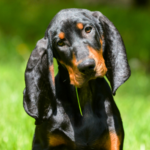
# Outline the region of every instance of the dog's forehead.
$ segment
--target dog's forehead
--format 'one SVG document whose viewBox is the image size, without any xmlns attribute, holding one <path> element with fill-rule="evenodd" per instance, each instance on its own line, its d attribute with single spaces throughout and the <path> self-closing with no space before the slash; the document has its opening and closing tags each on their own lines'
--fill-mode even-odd
<svg viewBox="0 0 150 150">
<path fill-rule="evenodd" d="M 56 14 L 54 18 L 52 20 L 50 24 L 50 28 L 52 31 L 61 30 L 61 28 L 65 25 L 69 24 L 69 23 L 71 24 L 80 22 L 84 22 L 87 21 L 92 22 L 92 20 L 91 11 L 84 9 L 65 9 L 63 10 L 62 10 Z"/>
<path fill-rule="evenodd" d="M 81 19 L 86 17 L 90 17 L 91 13 L 91 11 L 84 9 L 66 9 L 62 10 L 56 14 L 55 18 L 58 22 L 59 19 L 61 21 L 69 19 L 70 20 L 77 19 Z"/>
</svg>

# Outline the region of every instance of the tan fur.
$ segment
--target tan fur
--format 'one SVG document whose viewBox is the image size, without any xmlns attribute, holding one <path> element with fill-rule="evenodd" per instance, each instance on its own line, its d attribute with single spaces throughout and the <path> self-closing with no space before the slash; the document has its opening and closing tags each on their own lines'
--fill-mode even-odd
<svg viewBox="0 0 150 150">
<path fill-rule="evenodd" d="M 75 55 L 73 53 L 73 57 L 71 63 L 73 64 L 70 66 L 65 64 L 64 62 L 60 61 L 59 62 L 64 65 L 67 69 L 69 74 L 70 80 L 70 84 L 75 85 L 73 86 L 81 87 L 84 82 L 83 74 L 79 71 L 77 67 L 80 62 L 81 61 L 77 62 Z"/>
<path fill-rule="evenodd" d="M 109 134 L 102 137 L 94 142 L 93 147 L 95 147 L 99 149 L 104 148 L 102 149 L 113 150 L 119 150 L 120 148 L 120 140 L 117 134 L 112 132 L 109 133 Z"/>
<path fill-rule="evenodd" d="M 82 30 L 83 28 L 83 24 L 81 23 L 77 23 L 77 25 L 76 25 L 78 29 Z"/>
<path fill-rule="evenodd" d="M 50 67 L 49 65 L 49 70 L 51 74 L 52 78 L 53 84 L 55 84 L 54 73 L 54 66 L 52 64 Z"/>
<path fill-rule="evenodd" d="M 104 77 L 107 71 L 106 64 L 105 66 L 105 61 L 103 57 L 103 53 L 102 48 L 98 51 L 99 50 L 96 50 L 93 48 L 89 46 L 88 47 L 90 53 L 89 54 L 89 58 L 91 58 L 95 60 L 96 65 L 95 69 L 96 73 L 95 77 Z M 101 45 L 102 47 L 102 40 L 100 40 Z"/>
<path fill-rule="evenodd" d="M 58 135 L 53 135 L 53 134 L 49 136 L 49 142 L 50 146 L 56 147 L 54 146 L 64 145 L 62 144 L 67 145 L 67 142 L 62 136 Z"/>
<path fill-rule="evenodd" d="M 119 149 L 120 145 L 120 140 L 116 133 L 110 132 L 110 140 L 111 146 L 110 150 L 119 150 L 120 148 Z"/>
<path fill-rule="evenodd" d="M 65 37 L 65 33 L 64 32 L 60 32 L 59 34 L 59 38 L 62 39 L 66 38 Z"/>
</svg>

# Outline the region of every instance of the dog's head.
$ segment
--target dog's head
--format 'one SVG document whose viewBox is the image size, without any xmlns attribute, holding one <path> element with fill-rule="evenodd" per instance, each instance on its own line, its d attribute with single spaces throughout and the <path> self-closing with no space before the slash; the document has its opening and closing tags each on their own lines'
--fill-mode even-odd
<svg viewBox="0 0 150 150">
<path fill-rule="evenodd" d="M 130 74 L 130 69 L 128 64 L 124 45 L 121 37 L 119 33 L 115 27 L 104 15 L 99 12 L 93 12 L 83 9 L 67 9 L 59 12 L 53 19 L 48 27 L 46 31 L 45 37 L 38 42 L 36 47 L 32 53 L 28 62 L 26 73 L 26 87 L 24 97 L 24 103 L 25 109 L 29 115 L 35 118 L 46 118 L 50 116 L 52 112 L 51 108 L 55 107 L 55 87 L 53 69 L 53 56 L 58 60 L 59 64 L 66 68 L 69 74 L 70 84 L 80 88 L 81 87 L 90 80 L 99 77 L 103 77 L 106 75 L 111 84 L 112 92 L 114 95 L 118 87 L 122 84 L 129 78 Z"/>
</svg>

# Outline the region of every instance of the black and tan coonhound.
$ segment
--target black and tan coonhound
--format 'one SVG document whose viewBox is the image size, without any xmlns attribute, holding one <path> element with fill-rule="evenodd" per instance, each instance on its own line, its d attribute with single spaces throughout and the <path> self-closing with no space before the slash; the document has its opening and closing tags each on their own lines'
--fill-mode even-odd
<svg viewBox="0 0 150 150">
<path fill-rule="evenodd" d="M 25 77 L 26 87 L 24 91 L 24 99 L 23 103 L 25 111 L 32 117 L 35 118 L 36 127 L 32 146 L 32 150 L 123 150 L 124 132 L 120 113 L 113 99 L 113 96 L 120 85 L 124 83 L 130 76 L 130 69 L 127 60 L 125 47 L 121 37 L 118 31 L 112 23 L 101 13 L 97 11 L 93 12 L 85 9 L 66 9 L 60 11 L 51 21 L 47 29 L 44 38 L 39 40 L 29 59 L 25 73 Z M 53 57 L 57 59 L 59 71 L 55 78 L 54 77 Z M 80 114 L 75 87 L 77 87 L 81 108 L 84 115 Z M 104 77 L 105 75 L 110 83 L 110 87 Z"/>
</svg>

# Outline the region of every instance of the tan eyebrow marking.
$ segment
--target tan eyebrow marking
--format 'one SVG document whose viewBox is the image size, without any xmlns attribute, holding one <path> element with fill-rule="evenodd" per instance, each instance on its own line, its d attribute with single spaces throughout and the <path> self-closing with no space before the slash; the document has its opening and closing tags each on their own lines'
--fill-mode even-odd
<svg viewBox="0 0 150 150">
<path fill-rule="evenodd" d="M 77 25 L 76 25 L 78 29 L 82 30 L 83 28 L 83 24 L 81 23 L 77 23 Z"/>
<path fill-rule="evenodd" d="M 59 34 L 59 38 L 62 39 L 66 38 L 65 37 L 65 33 L 64 32 L 60 32 Z"/>
</svg>

